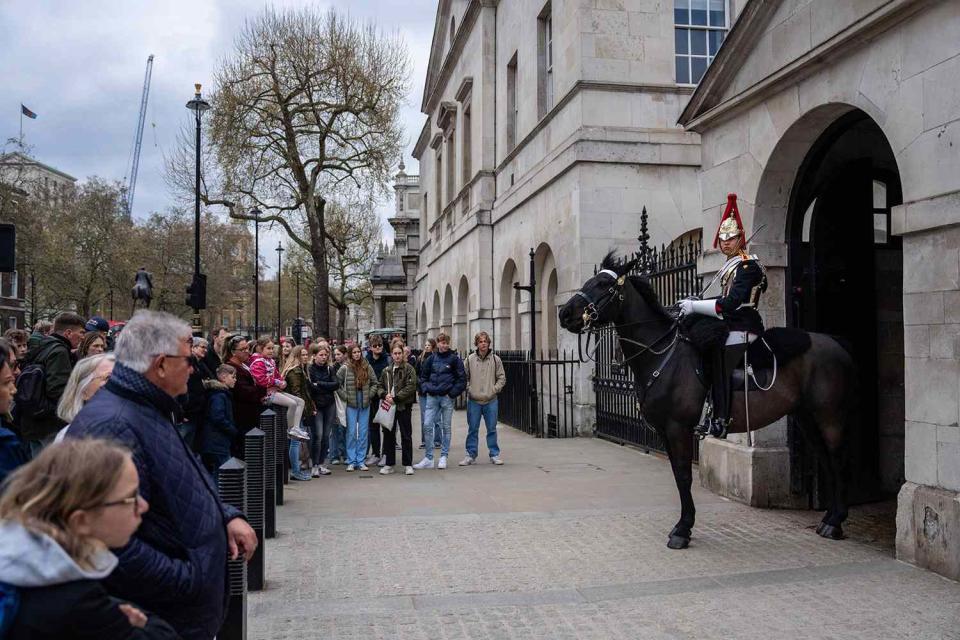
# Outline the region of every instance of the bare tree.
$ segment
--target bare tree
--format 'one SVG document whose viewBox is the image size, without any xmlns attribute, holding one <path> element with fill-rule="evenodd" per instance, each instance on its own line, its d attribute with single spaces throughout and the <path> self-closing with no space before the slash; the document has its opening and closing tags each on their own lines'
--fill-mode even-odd
<svg viewBox="0 0 960 640">
<path fill-rule="evenodd" d="M 405 97 L 410 66 L 406 46 L 398 35 L 386 35 L 371 24 L 360 24 L 331 10 L 268 8 L 246 24 L 236 37 L 234 51 L 216 71 L 202 191 L 204 202 L 228 207 L 231 217 L 252 221 L 251 208 L 262 210 L 261 221 L 279 224 L 294 243 L 309 253 L 315 275 L 313 303 L 316 331 L 329 335 L 329 248 L 346 251 L 339 238 L 328 230 L 327 207 L 334 200 L 372 201 L 386 190 L 392 165 L 400 151 L 399 109 Z M 168 161 L 168 179 L 183 194 L 193 193 L 193 141 L 185 135 L 179 148 Z"/>
<path fill-rule="evenodd" d="M 329 208 L 328 230 L 339 241 L 327 252 L 332 286 L 330 292 L 331 303 L 337 308 L 337 338 L 344 339 L 347 312 L 350 307 L 372 303 L 372 287 L 370 279 L 370 271 L 378 253 L 382 233 L 379 219 L 375 212 L 368 208 L 358 210 L 340 206 Z"/>
</svg>

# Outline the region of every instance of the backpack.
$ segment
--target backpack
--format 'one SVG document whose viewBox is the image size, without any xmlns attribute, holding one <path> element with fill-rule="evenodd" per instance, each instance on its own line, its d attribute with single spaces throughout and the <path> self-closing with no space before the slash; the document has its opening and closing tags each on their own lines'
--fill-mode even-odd
<svg viewBox="0 0 960 640">
<path fill-rule="evenodd" d="M 18 589 L 14 586 L 6 583 L 0 582 L 0 638 L 5 638 L 13 626 L 14 621 L 19 611 L 20 601 L 20 594 Z"/>
<path fill-rule="evenodd" d="M 38 353 L 34 360 L 23 369 L 17 379 L 16 407 L 21 416 L 36 418 L 41 417 L 52 412 L 54 408 L 47 395 L 47 377 L 45 368 L 41 361 L 50 354 L 57 345 L 50 345 L 45 351 Z"/>
</svg>

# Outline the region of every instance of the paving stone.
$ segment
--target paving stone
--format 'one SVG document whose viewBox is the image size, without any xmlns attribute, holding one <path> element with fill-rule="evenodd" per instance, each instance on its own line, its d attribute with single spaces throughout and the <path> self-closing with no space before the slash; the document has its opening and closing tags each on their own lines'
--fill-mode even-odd
<svg viewBox="0 0 960 640">
<path fill-rule="evenodd" d="M 501 445 L 506 464 L 419 471 L 412 477 L 397 475 L 362 480 L 336 466 L 332 476 L 290 486 L 278 515 L 278 537 L 267 542 L 267 590 L 249 595 L 250 638 L 410 639 L 537 638 L 698 638 L 960 638 L 960 585 L 893 559 L 890 528 L 893 515 L 888 507 L 853 508 L 844 541 L 824 541 L 812 531 L 822 515 L 816 512 L 759 510 L 726 501 L 695 486 L 697 522 L 689 550 L 668 551 L 667 534 L 680 513 L 670 468 L 664 459 L 593 439 L 537 440 L 501 425 Z M 464 415 L 456 413 L 451 461 L 463 456 Z"/>
</svg>

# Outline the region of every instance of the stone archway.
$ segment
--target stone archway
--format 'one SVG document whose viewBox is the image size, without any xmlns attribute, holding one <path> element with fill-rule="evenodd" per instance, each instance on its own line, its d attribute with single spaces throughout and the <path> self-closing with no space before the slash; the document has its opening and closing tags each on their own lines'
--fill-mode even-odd
<svg viewBox="0 0 960 640">
<path fill-rule="evenodd" d="M 429 336 L 435 338 L 440 331 L 442 326 L 441 307 L 441 301 L 439 291 L 434 290 L 432 314 L 430 319 Z"/>
<path fill-rule="evenodd" d="M 550 244 L 542 243 L 535 250 L 534 263 L 537 285 L 537 342 L 536 347 L 538 351 L 557 350 L 557 327 L 556 282 L 554 282 L 553 293 L 550 295 L 549 282 L 550 274 L 556 272 L 556 264 Z"/>
<path fill-rule="evenodd" d="M 521 349 L 520 343 L 519 316 L 516 293 L 512 284 L 518 280 L 518 276 L 516 264 L 512 259 L 508 259 L 502 270 L 499 291 L 498 306 L 495 317 L 496 327 L 496 333 L 498 344 L 494 348 L 501 349 Z"/>
<path fill-rule="evenodd" d="M 418 340 L 421 344 L 416 346 L 421 346 L 423 341 L 426 339 L 428 327 L 427 314 L 427 307 L 425 301 L 421 305 L 418 315 L 417 322 L 417 334 Z"/>
<path fill-rule="evenodd" d="M 450 284 L 447 284 L 444 291 L 443 304 L 443 308 L 441 324 L 441 331 L 449 336 L 451 336 L 453 325 L 453 318 L 454 298 L 452 288 Z"/>
<path fill-rule="evenodd" d="M 453 344 L 459 350 L 461 354 L 466 354 L 470 350 L 471 342 L 469 334 L 469 314 L 470 310 L 469 299 L 469 285 L 466 275 L 460 277 L 457 292 L 456 314 L 454 318 L 453 331 Z"/>
</svg>

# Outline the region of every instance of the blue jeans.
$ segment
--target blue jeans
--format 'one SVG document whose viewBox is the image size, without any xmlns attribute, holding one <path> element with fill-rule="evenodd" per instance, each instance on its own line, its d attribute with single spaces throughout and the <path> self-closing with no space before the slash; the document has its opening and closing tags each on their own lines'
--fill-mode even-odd
<svg viewBox="0 0 960 640">
<path fill-rule="evenodd" d="M 347 405 L 346 410 L 347 423 L 346 428 L 346 438 L 347 460 L 348 464 L 359 465 L 364 463 L 368 446 L 369 407 L 365 406 L 353 407 Z M 356 401 L 359 406 L 361 399 L 359 393 Z"/>
<path fill-rule="evenodd" d="M 294 438 L 289 438 L 288 451 L 291 475 L 297 476 L 301 478 L 304 476 L 304 472 L 301 470 L 300 453 L 301 441 Z M 309 473 L 305 476 L 309 479 Z"/>
<path fill-rule="evenodd" d="M 425 445 L 426 441 L 425 436 L 426 414 L 427 396 L 423 394 L 418 394 L 418 400 L 420 407 L 421 429 L 421 444 Z M 442 444 L 442 429 L 435 428 L 434 443 L 434 447 L 440 447 Z"/>
<path fill-rule="evenodd" d="M 347 456 L 346 449 L 346 429 L 344 425 L 340 424 L 336 417 L 336 412 L 334 415 L 334 423 L 331 429 L 328 447 L 328 457 L 331 461 L 337 459 L 346 460 Z"/>
<path fill-rule="evenodd" d="M 489 402 L 484 404 L 468 399 L 467 404 L 467 416 L 468 430 L 465 447 L 468 456 L 474 458 L 478 457 L 478 439 L 481 416 L 486 426 L 486 441 L 489 452 L 491 458 L 499 456 L 500 452 L 497 440 L 497 431 L 498 399 L 495 398 Z"/>
<path fill-rule="evenodd" d="M 447 396 L 431 396 L 426 396 L 426 419 L 424 429 L 424 438 L 427 443 L 434 441 L 435 429 L 439 429 L 442 435 L 441 446 L 441 457 L 448 456 L 450 447 L 452 415 L 454 408 L 454 399 Z M 426 458 L 432 460 L 434 452 L 432 447 L 428 446 L 425 450 Z"/>
<path fill-rule="evenodd" d="M 326 407 L 317 407 L 317 413 L 310 422 L 311 445 L 311 460 L 314 465 L 325 464 L 329 458 L 329 447 L 332 440 L 332 434 L 336 421 L 336 407 L 334 403 Z"/>
</svg>

